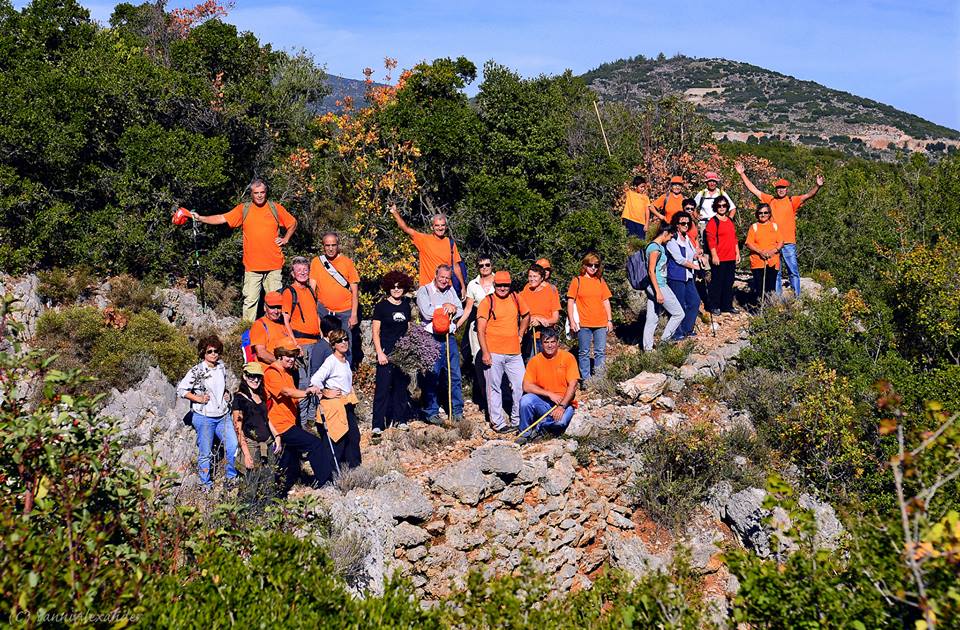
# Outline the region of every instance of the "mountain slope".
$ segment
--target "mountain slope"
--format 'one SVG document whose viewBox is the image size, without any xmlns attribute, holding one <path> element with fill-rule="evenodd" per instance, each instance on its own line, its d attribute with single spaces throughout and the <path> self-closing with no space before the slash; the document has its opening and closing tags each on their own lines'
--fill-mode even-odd
<svg viewBox="0 0 960 630">
<path fill-rule="evenodd" d="M 960 145 L 960 132 L 947 128 L 881 103 L 752 65 L 723 59 L 707 59 L 684 57 L 648 59 L 642 56 L 607 63 L 581 76 L 603 100 L 637 104 L 646 99 L 672 94 L 681 94 L 696 105 L 715 127 L 718 136 L 740 141 L 775 138 L 817 146 L 832 146 L 856 154 L 889 154 L 894 148 L 942 153 Z"/>
</svg>

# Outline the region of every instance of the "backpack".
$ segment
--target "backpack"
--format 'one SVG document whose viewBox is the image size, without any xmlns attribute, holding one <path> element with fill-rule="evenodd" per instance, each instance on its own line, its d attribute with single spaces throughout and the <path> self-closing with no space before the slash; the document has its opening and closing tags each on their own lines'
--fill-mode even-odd
<svg viewBox="0 0 960 630">
<path fill-rule="evenodd" d="M 642 290 L 649 280 L 648 273 L 648 267 L 646 253 L 645 249 L 640 249 L 629 257 L 626 262 L 626 269 L 629 282 L 632 288 L 636 290 Z"/>
<path fill-rule="evenodd" d="M 249 363 L 257 360 L 251 342 L 250 335 L 251 329 L 246 329 L 241 336 L 241 350 L 244 363 Z M 269 338 L 269 329 L 264 322 L 260 321 L 260 323 L 263 327 Z"/>
<path fill-rule="evenodd" d="M 271 201 L 267 201 L 268 207 L 273 217 L 277 223 L 278 231 L 280 226 L 278 211 L 275 204 Z M 242 222 L 245 222 L 250 210 L 252 205 L 250 201 L 243 204 L 242 215 Z"/>
<path fill-rule="evenodd" d="M 299 304 L 298 297 L 298 293 L 292 284 L 283 287 L 280 291 L 281 294 L 289 290 L 291 294 L 292 301 L 290 314 L 292 318 L 295 309 L 299 309 L 301 322 L 304 323 L 305 319 L 303 313 L 302 305 Z M 311 295 L 313 295 L 316 303 L 316 298 L 311 288 Z"/>
<path fill-rule="evenodd" d="M 443 335 L 449 333 L 451 323 L 449 314 L 441 306 L 435 309 L 431 322 L 432 321 L 433 330 L 434 334 L 438 334 Z"/>
<path fill-rule="evenodd" d="M 462 277 L 466 280 L 468 272 L 466 264 L 462 260 L 458 263 L 455 263 L 454 251 L 455 243 L 452 236 L 448 236 L 450 244 L 451 269 L 459 268 Z M 463 287 L 461 284 L 456 274 L 452 272 L 452 283 L 455 291 L 459 296 L 462 292 Z"/>
</svg>

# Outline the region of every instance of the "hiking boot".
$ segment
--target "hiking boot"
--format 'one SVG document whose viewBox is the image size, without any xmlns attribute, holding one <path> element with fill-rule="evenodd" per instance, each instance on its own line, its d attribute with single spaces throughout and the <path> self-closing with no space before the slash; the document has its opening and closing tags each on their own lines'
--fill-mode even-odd
<svg viewBox="0 0 960 630">
<path fill-rule="evenodd" d="M 443 419 L 439 415 L 435 414 L 436 415 L 429 416 L 426 420 L 427 423 L 437 426 L 443 426 L 444 424 Z"/>
<path fill-rule="evenodd" d="M 504 426 L 494 428 L 493 431 L 498 434 L 508 434 L 517 432 L 517 427 L 512 425 L 502 425 Z"/>
<path fill-rule="evenodd" d="M 380 444 L 382 439 L 382 430 L 378 428 L 374 428 L 372 432 L 371 437 L 370 443 L 373 445 Z"/>
<path fill-rule="evenodd" d="M 523 435 L 516 438 L 515 442 L 518 446 L 522 446 L 527 444 L 531 442 L 532 438 L 528 435 Z"/>
<path fill-rule="evenodd" d="M 721 310 L 719 309 L 713 309 L 711 312 L 712 315 L 716 317 L 721 315 Z"/>
</svg>

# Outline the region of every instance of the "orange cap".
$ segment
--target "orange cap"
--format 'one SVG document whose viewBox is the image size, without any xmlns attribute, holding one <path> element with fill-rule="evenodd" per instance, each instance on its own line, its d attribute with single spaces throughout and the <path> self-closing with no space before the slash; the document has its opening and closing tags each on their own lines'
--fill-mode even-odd
<svg viewBox="0 0 960 630">
<path fill-rule="evenodd" d="M 774 182 L 774 187 L 778 188 L 781 187 L 789 187 L 791 183 L 787 180 L 782 178 Z"/>
<path fill-rule="evenodd" d="M 494 284 L 510 284 L 512 281 L 509 271 L 497 271 L 494 276 Z"/>
<path fill-rule="evenodd" d="M 549 260 L 545 258 L 541 258 L 536 261 L 536 264 L 540 266 L 546 270 L 550 270 L 551 269 L 551 265 Z"/>
<path fill-rule="evenodd" d="M 299 346 L 293 338 L 289 337 L 283 337 L 277 344 L 275 348 L 289 351 L 298 350 Z"/>
<path fill-rule="evenodd" d="M 282 306 L 282 297 L 280 293 L 276 291 L 272 291 L 265 294 L 264 304 L 271 306 Z"/>
<path fill-rule="evenodd" d="M 681 184 L 681 185 L 685 183 L 682 177 L 678 176 L 673 176 L 670 181 L 670 184 Z"/>
</svg>

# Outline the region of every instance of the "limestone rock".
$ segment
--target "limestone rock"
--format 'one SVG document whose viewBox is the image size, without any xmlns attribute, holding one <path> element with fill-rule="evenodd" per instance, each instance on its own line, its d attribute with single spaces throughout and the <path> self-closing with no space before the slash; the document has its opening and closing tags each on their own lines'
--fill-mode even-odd
<svg viewBox="0 0 960 630">
<path fill-rule="evenodd" d="M 608 543 L 607 547 L 610 555 L 611 565 L 620 568 L 635 577 L 641 577 L 653 571 L 662 571 L 667 567 L 670 561 L 670 554 L 657 555 L 650 552 L 646 547 L 642 540 L 636 537 L 629 537 L 608 533 Z"/>
<path fill-rule="evenodd" d="M 641 372 L 641 373 L 632 378 L 617 385 L 617 391 L 631 400 L 646 403 L 651 402 L 661 395 L 667 382 L 667 375 L 660 373 Z"/>
<path fill-rule="evenodd" d="M 492 480 L 482 473 L 479 462 L 473 459 L 466 459 L 448 465 L 432 474 L 432 484 L 435 488 L 456 498 L 463 503 L 469 505 L 476 505 L 492 492 Z"/>
<path fill-rule="evenodd" d="M 607 513 L 606 522 L 611 525 L 618 528 L 628 530 L 633 530 L 635 526 L 634 522 L 625 516 L 616 511 L 612 510 Z"/>
<path fill-rule="evenodd" d="M 372 494 L 380 503 L 383 509 L 394 519 L 404 521 L 422 522 L 432 517 L 434 506 L 417 481 L 406 477 L 397 471 L 392 471 L 377 480 L 377 484 Z"/>
<path fill-rule="evenodd" d="M 481 471 L 485 473 L 491 473 L 506 477 L 514 477 L 520 473 L 524 463 L 518 446 L 512 442 L 497 440 L 488 442 L 473 451 L 470 458 L 477 462 Z"/>
<path fill-rule="evenodd" d="M 572 459 L 570 455 L 566 455 L 558 461 L 553 468 L 549 469 L 543 484 L 544 490 L 551 495 L 559 495 L 565 492 L 570 486 L 573 481 L 575 472 L 574 463 L 570 461 Z"/>
<path fill-rule="evenodd" d="M 430 540 L 430 535 L 425 529 L 416 526 L 404 521 L 399 523 L 393 530 L 394 541 L 396 546 L 407 548 L 415 547 L 423 544 Z"/>
</svg>

